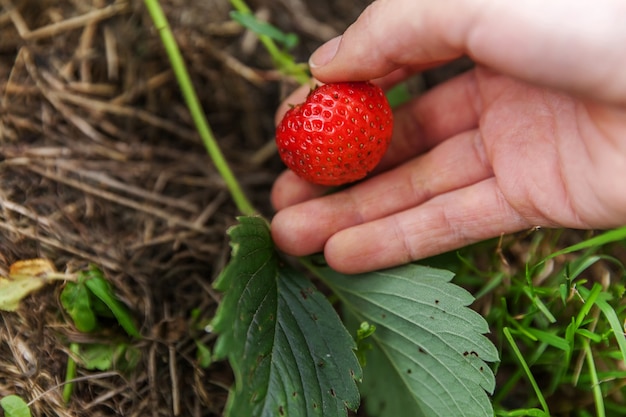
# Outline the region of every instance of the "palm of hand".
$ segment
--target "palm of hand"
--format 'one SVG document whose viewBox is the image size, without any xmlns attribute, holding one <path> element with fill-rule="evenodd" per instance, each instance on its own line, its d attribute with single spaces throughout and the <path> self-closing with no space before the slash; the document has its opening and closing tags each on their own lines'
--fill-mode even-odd
<svg viewBox="0 0 626 417">
<path fill-rule="evenodd" d="M 572 227 L 577 228 L 602 228 L 613 227 L 626 222 L 626 157 L 626 111 L 576 99 L 571 96 L 517 82 L 512 79 L 478 70 L 477 79 L 485 105 L 479 128 L 484 144 L 485 156 L 490 162 L 497 185 L 509 205 L 531 225 Z"/>
</svg>

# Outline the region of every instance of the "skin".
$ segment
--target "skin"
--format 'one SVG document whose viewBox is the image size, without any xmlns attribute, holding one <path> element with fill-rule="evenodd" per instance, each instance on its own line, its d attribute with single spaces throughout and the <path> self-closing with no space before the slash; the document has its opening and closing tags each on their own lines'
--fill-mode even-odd
<svg viewBox="0 0 626 417">
<path fill-rule="evenodd" d="M 341 192 L 322 197 L 326 189 L 305 182 L 290 172 L 283 173 L 274 184 L 271 199 L 277 212 L 272 222 L 272 235 L 278 247 L 289 254 L 300 256 L 323 251 L 330 266 L 343 273 L 357 273 L 389 267 L 452 250 L 478 241 L 538 226 L 604 229 L 626 224 L 626 46 L 626 3 L 621 0 L 526 0 L 518 3 L 495 0 L 379 0 L 372 3 L 343 35 L 321 46 L 309 60 L 314 77 L 322 82 L 374 80 L 385 88 L 419 71 L 465 56 L 473 58 L 476 68 L 436 87 L 396 110 L 393 142 L 379 169 L 370 178 Z M 297 91 L 286 103 L 302 101 L 305 91 Z M 283 105 L 276 116 L 280 118 L 286 109 Z"/>
</svg>

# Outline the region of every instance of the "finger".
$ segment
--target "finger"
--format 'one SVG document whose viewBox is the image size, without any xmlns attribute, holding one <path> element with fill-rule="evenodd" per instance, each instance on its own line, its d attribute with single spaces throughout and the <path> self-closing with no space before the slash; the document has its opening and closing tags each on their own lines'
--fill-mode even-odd
<svg viewBox="0 0 626 417">
<path fill-rule="evenodd" d="M 281 210 L 287 207 L 318 197 L 328 191 L 328 187 L 323 186 L 311 183 L 297 176 L 294 172 L 287 170 L 282 173 L 276 180 L 272 188 L 270 197 L 272 205 L 275 210 Z"/>
<path fill-rule="evenodd" d="M 310 64 L 313 75 L 323 82 L 376 79 L 401 68 L 415 71 L 467 55 L 479 63 L 530 82 L 557 87 L 601 99 L 624 104 L 626 98 L 626 56 L 623 52 L 623 41 L 626 37 L 626 27 L 623 23 L 623 17 L 626 13 L 626 3 L 620 0 L 602 0 L 592 5 L 588 2 L 573 2 L 569 0 L 506 2 L 495 0 L 454 0 L 446 1 L 380 0 L 372 3 L 343 35 L 326 43 L 311 56 Z"/>
<path fill-rule="evenodd" d="M 490 178 L 474 185 L 441 195 L 417 207 L 371 222 L 366 223 L 340 231 L 330 238 L 324 248 L 326 260 L 331 267 L 337 271 L 350 274 L 376 270 L 395 266 L 462 247 L 476 242 L 525 229 L 531 226 L 511 207 L 499 191 L 495 178 Z"/>
<path fill-rule="evenodd" d="M 344 229 L 378 219 L 423 203 L 437 195 L 473 184 L 492 175 L 491 167 L 486 157 L 478 131 L 469 131 L 461 134 L 443 143 L 428 153 L 397 168 L 381 174 L 341 192 L 288 207 L 278 212 L 272 222 L 272 234 L 277 246 L 287 253 L 299 256 L 321 251 L 329 237 Z"/>
</svg>

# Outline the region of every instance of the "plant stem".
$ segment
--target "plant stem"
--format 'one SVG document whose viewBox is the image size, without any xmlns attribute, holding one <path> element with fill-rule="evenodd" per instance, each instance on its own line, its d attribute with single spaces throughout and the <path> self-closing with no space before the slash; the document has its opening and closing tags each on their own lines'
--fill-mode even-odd
<svg viewBox="0 0 626 417">
<path fill-rule="evenodd" d="M 63 389 L 62 397 L 65 404 L 69 404 L 74 387 L 74 382 L 66 382 L 72 380 L 76 378 L 76 373 L 77 365 L 73 357 L 70 355 L 67 362 L 65 379 L 66 383 Z M 76 343 L 70 343 L 70 352 L 73 354 L 77 354 L 79 350 L 79 345 Z"/>
<path fill-rule="evenodd" d="M 259 39 L 272 58 L 277 68 L 287 75 L 294 77 L 299 84 L 304 85 L 310 84 L 311 78 L 303 66 L 294 62 L 293 57 L 286 53 L 280 50 L 272 38 L 263 34 L 257 34 Z M 244 0 L 230 0 L 233 7 L 239 12 L 252 14 L 252 10 L 247 5 Z"/>
<path fill-rule="evenodd" d="M 144 0 L 156 29 L 158 30 L 183 96 L 199 134 L 217 170 L 225 182 L 238 209 L 243 215 L 254 215 L 256 211 L 245 195 L 222 153 L 207 121 L 192 83 L 181 53 L 162 8 L 157 0 Z"/>
</svg>

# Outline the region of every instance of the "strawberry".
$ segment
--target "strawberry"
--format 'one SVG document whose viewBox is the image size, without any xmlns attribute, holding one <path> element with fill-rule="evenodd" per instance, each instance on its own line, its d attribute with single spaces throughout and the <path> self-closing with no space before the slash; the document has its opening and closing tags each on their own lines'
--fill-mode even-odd
<svg viewBox="0 0 626 417">
<path fill-rule="evenodd" d="M 277 128 L 276 139 L 279 155 L 287 167 L 306 180 L 320 185 L 335 186 L 360 180 L 373 170 L 385 153 L 390 142 L 393 126 L 393 118 L 390 106 L 381 88 L 369 82 L 347 82 L 322 85 L 311 91 L 304 103 L 296 105 L 287 112 Z"/>
</svg>

